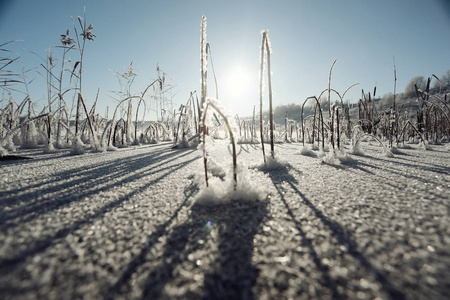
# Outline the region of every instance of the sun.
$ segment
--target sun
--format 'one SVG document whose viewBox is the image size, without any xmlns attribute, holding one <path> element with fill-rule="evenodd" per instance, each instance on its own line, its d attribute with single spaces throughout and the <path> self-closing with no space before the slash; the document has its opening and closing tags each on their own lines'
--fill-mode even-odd
<svg viewBox="0 0 450 300">
<path fill-rule="evenodd" d="M 250 96 L 254 91 L 257 87 L 257 78 L 255 78 L 255 75 L 247 65 L 243 63 L 236 63 L 230 67 L 226 73 L 224 89 L 224 101 L 230 109 L 234 110 L 238 110 L 244 103 L 248 101 Z"/>
<path fill-rule="evenodd" d="M 251 74 L 247 67 L 243 64 L 236 64 L 231 67 L 228 72 L 227 77 L 227 88 L 229 89 L 230 95 L 234 98 L 241 97 L 245 95 L 251 87 L 250 88 L 251 80 Z"/>
</svg>

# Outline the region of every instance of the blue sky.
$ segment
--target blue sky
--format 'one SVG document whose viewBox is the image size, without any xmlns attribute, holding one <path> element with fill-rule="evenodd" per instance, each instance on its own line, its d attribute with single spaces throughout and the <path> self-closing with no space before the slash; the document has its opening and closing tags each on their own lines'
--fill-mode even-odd
<svg viewBox="0 0 450 300">
<path fill-rule="evenodd" d="M 71 18 L 82 14 L 85 5 L 87 22 L 93 24 L 96 40 L 86 44 L 83 80 L 83 93 L 88 103 L 92 105 L 98 87 L 102 87 L 98 110 L 102 114 L 107 106 L 115 107 L 115 103 L 109 96 L 111 91 L 121 89 L 112 71 L 126 70 L 132 60 L 137 76 L 131 90 L 133 94 L 140 92 L 157 77 L 156 66 L 157 62 L 174 86 L 172 95 L 175 109 L 188 100 L 190 91 L 200 90 L 200 22 L 203 15 L 207 17 L 207 40 L 211 45 L 213 60 L 219 83 L 219 99 L 233 114 L 250 115 L 254 106 L 259 104 L 258 82 L 261 30 L 268 29 L 272 47 L 272 79 L 274 104 L 300 103 L 308 96 L 317 95 L 327 87 L 329 69 L 334 59 L 338 60 L 333 72 L 332 87 L 342 93 L 350 84 L 361 83 L 348 93 L 346 98 L 354 102 L 358 101 L 362 90 L 372 91 L 376 84 L 378 96 L 393 91 L 393 56 L 397 67 L 397 91 L 402 91 L 413 76 L 441 75 L 450 68 L 450 5 L 448 0 L 399 0 L 283 1 L 202 1 L 198 0 L 186 1 L 116 1 L 56 1 L 0 0 L 0 43 L 12 40 L 24 40 L 7 46 L 21 56 L 21 65 L 27 69 L 39 66 L 40 60 L 26 50 L 46 56 L 46 48 L 60 44 L 60 35 L 70 28 L 74 38 Z M 29 73 L 35 80 L 30 87 L 31 97 L 40 104 L 45 105 L 45 80 L 35 73 Z M 213 80 L 210 72 L 209 95 L 214 96 Z M 54 48 L 54 57 L 61 57 L 61 49 Z M 267 90 L 263 97 L 268 109 Z M 76 61 L 76 52 L 71 54 Z"/>
</svg>

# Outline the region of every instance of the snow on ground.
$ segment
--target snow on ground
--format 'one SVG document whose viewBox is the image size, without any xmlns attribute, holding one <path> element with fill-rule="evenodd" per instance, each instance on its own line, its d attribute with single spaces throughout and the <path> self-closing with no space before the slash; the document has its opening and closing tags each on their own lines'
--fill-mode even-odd
<svg viewBox="0 0 450 300">
<path fill-rule="evenodd" d="M 274 145 L 282 168 L 260 168 L 263 161 L 260 145 L 244 144 L 238 146 L 238 163 L 248 167 L 246 173 L 249 190 L 257 190 L 260 199 L 234 200 L 224 204 L 204 206 L 197 199 L 199 192 L 204 191 L 202 151 L 193 149 L 172 149 L 169 143 L 122 149 L 112 152 L 71 155 L 70 150 L 44 154 L 42 150 L 19 150 L 16 154 L 35 158 L 0 161 L 0 294 L 2 299 L 113 299 L 194 299 L 198 298 L 215 299 L 340 299 L 443 299 L 450 294 L 450 201 L 450 152 L 447 146 L 434 146 L 432 151 L 414 146 L 388 158 L 376 143 L 361 142 L 359 155 L 350 155 L 349 144 L 344 152 L 352 159 L 325 160 L 319 155 L 302 155 L 302 145 L 295 143 Z M 231 170 L 232 159 L 226 141 L 217 141 L 207 158 L 215 162 L 213 170 Z M 213 172 L 209 175 L 219 184 L 228 177 Z"/>
</svg>

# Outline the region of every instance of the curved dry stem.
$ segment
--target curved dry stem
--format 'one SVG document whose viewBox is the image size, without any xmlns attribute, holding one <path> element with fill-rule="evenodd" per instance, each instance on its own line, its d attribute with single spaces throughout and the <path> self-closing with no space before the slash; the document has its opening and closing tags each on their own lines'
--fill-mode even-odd
<svg viewBox="0 0 450 300">
<path fill-rule="evenodd" d="M 331 87 L 332 71 L 336 62 L 337 62 L 337 59 L 335 59 L 334 62 L 333 62 L 329 72 L 328 90 L 328 100 L 329 116 L 331 119 Z"/>
<path fill-rule="evenodd" d="M 233 132 L 229 123 L 227 116 L 223 114 L 221 110 L 213 103 L 207 100 L 203 113 L 202 124 L 205 124 L 206 114 L 209 107 L 210 106 L 216 110 L 224 120 L 226 124 L 230 137 L 230 141 L 232 145 L 233 167 L 234 191 L 237 187 L 237 160 L 236 147 Z M 204 164 L 205 176 L 206 186 L 209 186 L 208 182 L 207 165 L 207 157 L 205 141 L 206 130 L 203 130 L 203 152 Z M 202 126 L 205 128 L 205 125 Z"/>
</svg>

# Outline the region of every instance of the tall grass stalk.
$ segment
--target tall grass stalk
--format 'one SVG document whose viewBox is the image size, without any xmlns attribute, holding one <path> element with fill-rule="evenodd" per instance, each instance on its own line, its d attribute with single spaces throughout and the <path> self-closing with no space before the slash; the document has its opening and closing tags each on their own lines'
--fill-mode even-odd
<svg viewBox="0 0 450 300">
<path fill-rule="evenodd" d="M 259 87 L 260 101 L 260 131 L 261 143 L 263 155 L 264 163 L 266 163 L 265 153 L 264 140 L 264 136 L 263 105 L 263 81 L 264 61 L 264 41 L 266 33 L 263 30 L 263 37 L 261 45 L 260 62 L 260 83 Z"/>
<path fill-rule="evenodd" d="M 271 50 L 270 43 L 267 29 L 262 32 L 261 56 L 260 58 L 261 62 L 260 71 L 260 118 L 261 140 L 262 145 L 264 160 L 266 163 L 265 157 L 263 133 L 262 108 L 262 92 L 263 80 L 264 54 L 267 53 L 267 65 L 268 81 L 269 103 L 269 127 L 270 133 L 271 155 L 274 159 L 274 137 L 273 130 L 274 132 L 273 113 L 272 93 L 271 74 L 271 67 L 270 58 Z"/>
<path fill-rule="evenodd" d="M 89 126 L 94 144 L 94 147 L 96 151 L 100 150 L 100 145 L 98 139 L 97 133 L 93 126 L 91 119 L 88 112 L 84 98 L 82 94 L 80 93 L 78 93 L 79 100 L 83 107 L 88 120 Z"/>
<path fill-rule="evenodd" d="M 77 80 L 78 78 L 78 87 L 79 93 L 82 93 L 82 84 L 83 62 L 86 40 L 93 40 L 96 36 L 92 32 L 93 27 L 91 23 L 88 27 L 86 21 L 86 9 L 84 6 L 83 17 L 78 16 L 77 18 L 80 25 L 80 28 L 82 32 L 80 35 L 83 37 L 81 42 L 79 37 L 77 27 L 73 18 L 72 17 L 72 22 L 76 36 L 77 43 L 77 47 L 80 56 L 80 60 L 75 63 L 72 74 L 76 76 L 75 71 L 78 65 L 79 66 Z M 82 98 L 78 97 L 76 114 L 75 131 L 75 135 L 78 136 L 78 128 L 80 120 L 80 109 L 81 103 L 78 101 Z"/>
<path fill-rule="evenodd" d="M 206 100 L 207 94 L 207 52 L 206 31 L 207 21 L 206 16 L 202 16 L 201 27 L 201 99 L 200 108 L 204 110 L 204 105 Z M 201 128 L 204 132 L 207 129 L 204 127 Z M 200 118 L 200 113 L 199 116 Z"/>
<path fill-rule="evenodd" d="M 337 59 L 335 59 L 334 62 L 333 62 L 329 72 L 328 89 L 328 101 L 329 115 L 330 120 L 331 118 L 331 87 L 332 71 L 337 61 Z"/>
</svg>

